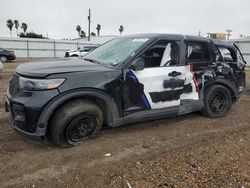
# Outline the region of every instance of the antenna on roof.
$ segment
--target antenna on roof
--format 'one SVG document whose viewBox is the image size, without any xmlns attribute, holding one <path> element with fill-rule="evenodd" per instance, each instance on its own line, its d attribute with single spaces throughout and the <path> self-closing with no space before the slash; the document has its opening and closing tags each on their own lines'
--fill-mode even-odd
<svg viewBox="0 0 250 188">
<path fill-rule="evenodd" d="M 199 38 L 201 35 L 201 31 L 199 29 L 198 34 Z"/>
<path fill-rule="evenodd" d="M 229 37 L 233 35 L 231 35 L 232 30 L 230 29 L 228 29 L 226 30 L 227 34 L 227 40 L 229 40 Z"/>
<path fill-rule="evenodd" d="M 91 17 L 91 9 L 89 9 L 88 22 L 88 41 L 90 41 L 90 31 Z"/>
</svg>

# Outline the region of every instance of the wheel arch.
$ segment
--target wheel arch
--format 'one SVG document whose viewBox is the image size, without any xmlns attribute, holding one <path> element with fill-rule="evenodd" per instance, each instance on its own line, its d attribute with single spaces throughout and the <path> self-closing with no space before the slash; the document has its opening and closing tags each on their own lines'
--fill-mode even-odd
<svg viewBox="0 0 250 188">
<path fill-rule="evenodd" d="M 237 99 L 239 95 L 237 88 L 237 87 L 234 83 L 229 81 L 230 80 L 226 80 L 222 78 L 217 78 L 216 80 L 212 81 L 209 82 L 205 84 L 204 89 L 205 92 L 210 86 L 217 84 L 218 85 L 224 86 L 227 90 L 228 89 L 230 93 L 232 98 L 232 102 L 235 102 Z"/>
<path fill-rule="evenodd" d="M 79 57 L 79 55 L 77 54 L 74 54 L 70 55 L 70 57 Z"/>
<path fill-rule="evenodd" d="M 38 127 L 44 127 L 44 134 L 46 134 L 48 129 L 49 123 L 51 118 L 56 111 L 58 109 L 68 102 L 78 99 L 85 99 L 89 100 L 93 102 L 100 107 L 103 113 L 104 119 L 104 123 L 112 127 L 115 122 L 114 123 L 114 119 L 118 119 L 119 117 L 119 112 L 116 105 L 114 101 L 102 91 L 100 91 L 96 89 L 93 89 L 89 90 L 76 90 L 61 94 L 50 102 L 46 106 L 41 114 L 41 115 L 38 121 Z"/>
</svg>

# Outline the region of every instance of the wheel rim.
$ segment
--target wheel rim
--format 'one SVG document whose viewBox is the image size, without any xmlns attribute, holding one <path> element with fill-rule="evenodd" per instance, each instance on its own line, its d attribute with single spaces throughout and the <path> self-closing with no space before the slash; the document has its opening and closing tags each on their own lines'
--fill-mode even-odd
<svg viewBox="0 0 250 188">
<path fill-rule="evenodd" d="M 219 114 L 223 113 L 226 107 L 227 102 L 226 99 L 226 98 L 224 94 L 220 92 L 216 92 L 210 99 L 210 107 L 211 109 L 214 113 Z"/>
<path fill-rule="evenodd" d="M 66 138 L 68 142 L 72 144 L 76 144 L 80 142 L 82 142 L 92 135 L 93 135 L 94 132 L 97 126 L 97 124 L 96 117 L 92 114 L 81 114 L 74 118 L 73 119 L 69 124 L 66 130 Z"/>
<path fill-rule="evenodd" d="M 1 62 L 6 62 L 7 60 L 7 58 L 3 56 L 1 56 L 0 59 Z"/>
</svg>

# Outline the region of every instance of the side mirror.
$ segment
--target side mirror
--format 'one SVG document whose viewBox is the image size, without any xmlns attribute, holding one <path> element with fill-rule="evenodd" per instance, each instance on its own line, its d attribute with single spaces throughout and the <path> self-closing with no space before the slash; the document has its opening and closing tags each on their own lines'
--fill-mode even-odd
<svg viewBox="0 0 250 188">
<path fill-rule="evenodd" d="M 131 68 L 131 69 L 135 71 L 139 71 L 143 70 L 145 66 L 145 62 L 143 58 L 139 58 L 137 59 L 132 63 Z"/>
</svg>

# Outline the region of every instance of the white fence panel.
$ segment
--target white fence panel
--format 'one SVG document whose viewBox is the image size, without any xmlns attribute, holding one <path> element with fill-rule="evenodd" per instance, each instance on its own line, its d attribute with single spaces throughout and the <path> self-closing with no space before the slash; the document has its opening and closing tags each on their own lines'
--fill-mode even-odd
<svg viewBox="0 0 250 188">
<path fill-rule="evenodd" d="M 64 57 L 66 51 L 71 50 L 71 49 L 75 50 L 79 47 L 82 47 L 87 45 L 91 45 L 91 43 L 87 42 L 84 42 L 76 40 L 59 40 L 41 39 L 19 38 L 6 38 L 0 37 L 0 48 L 4 48 L 6 49 L 15 51 L 15 55 L 18 57 L 43 57 L 47 58 L 52 57 Z M 99 45 L 97 43 L 92 45 Z"/>
<path fill-rule="evenodd" d="M 14 50 L 17 57 L 52 57 L 64 57 L 66 51 L 70 50 L 71 49 L 75 50 L 79 47 L 84 47 L 82 46 L 90 45 L 91 43 L 81 40 L 62 40 L 40 39 L 20 38 L 16 38 L 0 37 L 0 48 L 5 48 L 9 50 Z M 233 40 L 239 47 L 244 57 L 247 62 L 247 66 L 250 67 L 250 39 L 236 39 L 238 40 Z M 93 44 L 97 45 L 103 43 L 103 41 L 100 41 L 101 37 L 99 38 L 96 37 Z M 110 39 L 115 37 L 111 37 Z M 108 40 L 107 38 L 105 42 Z"/>
</svg>

